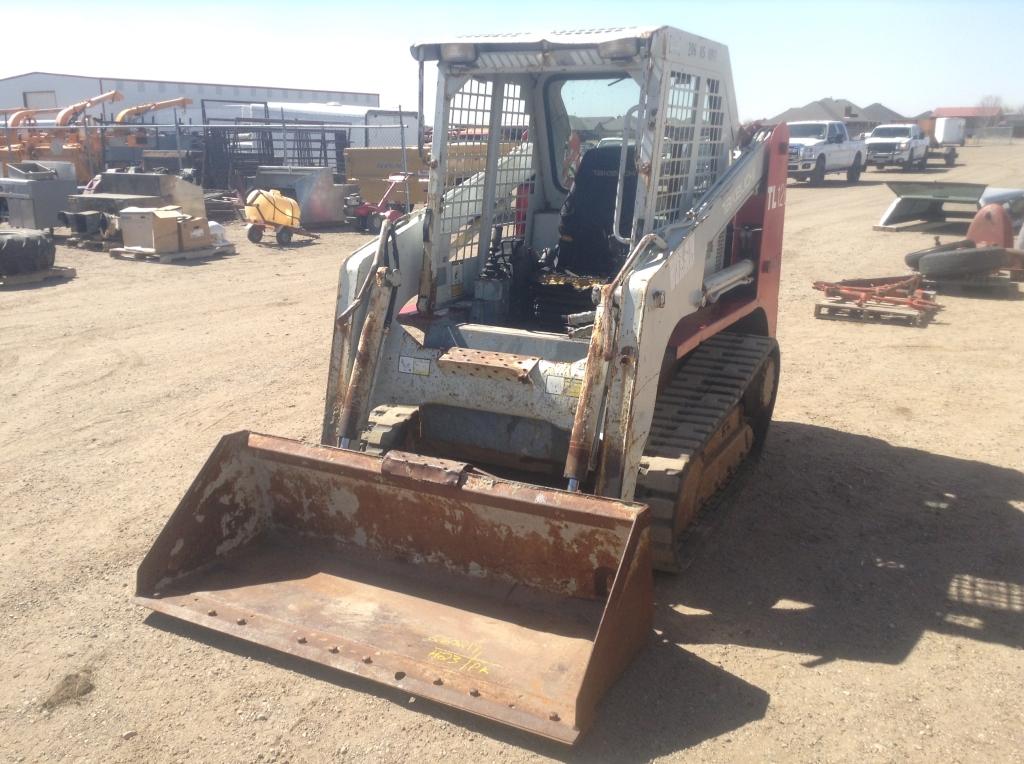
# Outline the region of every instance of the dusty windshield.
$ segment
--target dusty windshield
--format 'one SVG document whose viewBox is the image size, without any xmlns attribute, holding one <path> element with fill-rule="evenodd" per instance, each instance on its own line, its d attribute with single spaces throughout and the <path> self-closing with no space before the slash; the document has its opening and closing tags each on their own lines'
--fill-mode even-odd
<svg viewBox="0 0 1024 764">
<path fill-rule="evenodd" d="M 870 137 L 877 138 L 905 138 L 910 136 L 910 127 L 880 127 L 873 130 Z"/>
<path fill-rule="evenodd" d="M 789 124 L 790 138 L 808 138 L 825 139 L 827 126 L 823 123 L 815 123 L 813 124 Z"/>
<path fill-rule="evenodd" d="M 550 128 L 553 169 L 561 187 L 567 190 L 571 185 L 583 154 L 597 146 L 620 145 L 623 139 L 624 117 L 627 111 L 639 103 L 640 86 L 626 74 L 619 77 L 560 80 L 550 84 L 546 92 Z"/>
</svg>

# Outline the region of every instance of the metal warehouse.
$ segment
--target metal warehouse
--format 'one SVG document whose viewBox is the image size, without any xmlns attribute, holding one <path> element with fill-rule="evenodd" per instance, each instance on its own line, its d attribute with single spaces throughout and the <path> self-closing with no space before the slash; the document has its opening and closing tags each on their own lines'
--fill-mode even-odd
<svg viewBox="0 0 1024 764">
<path fill-rule="evenodd" d="M 107 119 L 125 107 L 180 97 L 191 99 L 192 104 L 178 109 L 177 116 L 183 122 L 202 123 L 202 106 L 206 100 L 208 117 L 213 113 L 219 116 L 217 100 L 250 103 L 274 102 L 293 103 L 318 103 L 371 108 L 380 106 L 379 93 L 311 89 L 134 79 L 42 72 L 31 72 L 0 79 L 0 110 L 19 108 L 50 108 L 78 102 L 111 90 L 118 90 L 125 98 L 117 104 L 105 104 L 100 112 Z"/>
</svg>

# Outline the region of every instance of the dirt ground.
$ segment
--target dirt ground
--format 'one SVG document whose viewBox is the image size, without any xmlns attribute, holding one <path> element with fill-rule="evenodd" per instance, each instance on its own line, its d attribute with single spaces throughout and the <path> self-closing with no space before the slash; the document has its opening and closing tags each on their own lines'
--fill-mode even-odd
<svg viewBox="0 0 1024 764">
<path fill-rule="evenodd" d="M 892 197 L 883 180 L 923 176 L 871 170 L 855 188 L 833 180 L 823 188 L 789 187 L 779 331 L 784 373 L 768 449 L 725 510 L 721 526 L 683 576 L 656 578 L 656 635 L 603 702 L 595 727 L 573 751 L 394 692 L 152 616 L 131 601 L 136 566 L 222 434 L 247 429 L 313 440 L 318 439 L 338 266 L 365 236 L 328 232 L 318 244 L 286 250 L 250 245 L 235 227 L 238 255 L 189 267 L 118 261 L 104 254 L 58 248 L 58 263 L 78 268 L 74 281 L 0 293 L 0 759 L 7 761 L 537 761 L 699 760 L 704 761 L 1009 761 L 1024 751 L 1024 351 L 1024 301 L 945 297 L 946 310 L 926 329 L 815 321 L 813 279 L 902 273 L 902 253 L 930 245 L 930 234 L 873 232 L 871 228 Z M 961 167 L 929 171 L 926 177 L 1024 186 L 1024 146 L 965 148 Z"/>
</svg>

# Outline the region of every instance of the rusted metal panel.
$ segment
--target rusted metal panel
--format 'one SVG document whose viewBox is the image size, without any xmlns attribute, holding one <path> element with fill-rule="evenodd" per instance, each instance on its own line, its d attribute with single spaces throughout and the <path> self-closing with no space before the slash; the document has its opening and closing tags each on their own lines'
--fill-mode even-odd
<svg viewBox="0 0 1024 764">
<path fill-rule="evenodd" d="M 535 356 L 528 356 L 510 353 L 489 351 L 460 347 L 452 347 L 440 356 L 437 361 L 439 368 L 449 372 L 466 374 L 470 376 L 515 380 L 523 382 L 527 381 L 531 372 L 537 365 L 539 358 Z"/>
<path fill-rule="evenodd" d="M 606 378 L 608 373 L 608 362 L 614 342 L 610 335 L 613 331 L 612 310 L 612 284 L 602 287 L 601 300 L 595 312 L 595 319 L 588 350 L 586 373 L 582 384 L 570 438 L 564 474 L 573 490 L 589 471 L 593 444 L 597 434 L 599 413 L 604 399 Z"/>
<path fill-rule="evenodd" d="M 469 464 L 452 460 L 425 456 L 413 453 L 392 450 L 382 457 L 381 472 L 386 475 L 410 478 L 445 485 L 456 486 L 460 484 L 470 468 Z"/>
<path fill-rule="evenodd" d="M 646 507 L 507 481 L 472 472 L 462 464 L 398 454 L 390 459 L 242 432 L 224 437 L 138 570 L 137 601 L 158 611 L 568 743 L 575 741 L 601 695 L 647 638 L 652 584 Z"/>
<path fill-rule="evenodd" d="M 344 401 L 340 411 L 338 429 L 339 439 L 344 444 L 355 438 L 365 425 L 368 402 L 374 379 L 387 317 L 388 304 L 392 289 L 387 283 L 387 269 L 381 266 L 375 274 L 375 280 L 361 332 L 350 378 L 345 389 Z"/>
</svg>

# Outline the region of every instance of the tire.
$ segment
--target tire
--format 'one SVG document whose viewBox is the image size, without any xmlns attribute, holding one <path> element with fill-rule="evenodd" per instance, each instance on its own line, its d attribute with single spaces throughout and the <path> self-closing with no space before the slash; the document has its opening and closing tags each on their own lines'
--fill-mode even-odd
<svg viewBox="0 0 1024 764">
<path fill-rule="evenodd" d="M 998 247 L 972 248 L 926 254 L 920 258 L 918 265 L 919 270 L 924 276 L 936 278 L 967 276 L 989 273 L 1002 267 L 1006 261 L 1005 249 Z"/>
<path fill-rule="evenodd" d="M 45 235 L 43 231 L 31 229 L 0 230 L 0 275 L 12 275 L 45 270 L 53 267 L 55 259 L 55 246 L 52 240 Z"/>
<path fill-rule="evenodd" d="M 902 168 L 904 172 L 908 172 L 913 169 L 916 161 L 914 158 L 913 150 L 911 150 L 909 157 L 903 165 Z"/>
<path fill-rule="evenodd" d="M 854 162 L 847 170 L 846 179 L 848 184 L 856 184 L 860 178 L 862 170 L 862 163 L 861 156 L 858 152 L 855 157 Z"/>
<path fill-rule="evenodd" d="M 928 162 L 927 150 L 923 157 L 919 160 L 918 165 L 918 170 L 922 171 L 922 172 L 927 170 L 927 160 Z"/>
<path fill-rule="evenodd" d="M 380 233 L 383 223 L 383 217 L 379 214 L 375 213 L 368 217 L 367 230 L 371 233 L 376 235 Z"/>
<path fill-rule="evenodd" d="M 956 155 L 952 152 L 947 152 L 944 159 L 946 167 L 954 167 L 956 162 Z"/>
<path fill-rule="evenodd" d="M 922 257 L 932 254 L 942 252 L 947 252 L 975 248 L 975 243 L 969 239 L 965 239 L 913 252 L 907 254 L 904 259 L 907 266 L 914 270 L 918 270 L 919 263 Z"/>
<path fill-rule="evenodd" d="M 256 224 L 250 224 L 247 228 L 246 235 L 248 240 L 253 243 L 259 243 L 262 238 L 264 230 L 263 226 Z"/>
<path fill-rule="evenodd" d="M 276 242 L 281 246 L 286 246 L 291 243 L 293 234 L 292 229 L 285 227 L 280 227 L 275 235 Z"/>
<path fill-rule="evenodd" d="M 823 155 L 818 157 L 814 168 L 809 175 L 809 181 L 812 186 L 820 186 L 823 184 L 825 176 L 825 158 Z"/>
</svg>

